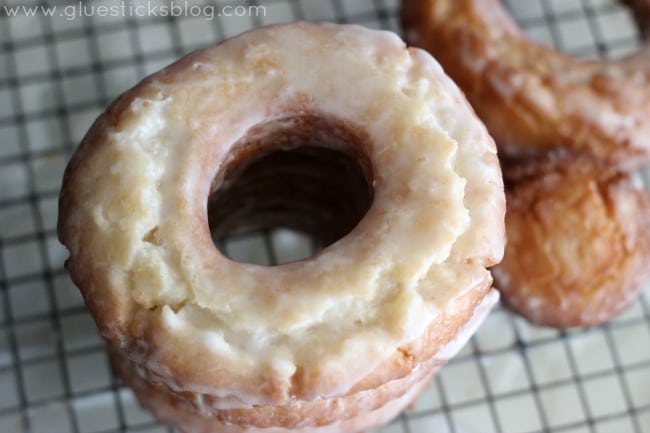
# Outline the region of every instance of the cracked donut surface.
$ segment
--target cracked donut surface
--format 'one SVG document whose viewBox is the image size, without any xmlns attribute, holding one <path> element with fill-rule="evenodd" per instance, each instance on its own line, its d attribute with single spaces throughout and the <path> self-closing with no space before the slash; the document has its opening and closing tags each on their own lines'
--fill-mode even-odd
<svg viewBox="0 0 650 433">
<path fill-rule="evenodd" d="M 504 10 L 500 0 L 403 0 L 402 18 L 408 42 L 428 50 L 439 60 L 449 75 L 459 84 L 496 141 L 501 153 L 514 157 L 539 155 L 553 149 L 562 148 L 593 154 L 620 168 L 632 168 L 650 162 L 650 124 L 647 120 L 650 115 L 650 48 L 647 44 L 638 54 L 618 61 L 600 61 L 576 59 L 528 39 Z M 646 0 L 623 0 L 633 10 L 643 33 L 648 30 L 650 2 Z"/>
<path fill-rule="evenodd" d="M 537 161 L 504 165 L 507 203 L 506 230 L 508 241 L 503 262 L 493 268 L 495 283 L 501 292 L 504 302 L 535 323 L 562 328 L 594 326 L 608 321 L 637 299 L 650 273 L 650 203 L 639 176 L 618 171 L 590 157 L 570 155 L 566 156 L 551 155 Z"/>
<path fill-rule="evenodd" d="M 374 393 L 372 402 L 355 403 L 354 395 L 380 389 L 444 362 L 473 331 L 497 299 L 487 267 L 499 262 L 503 254 L 505 206 L 502 181 L 494 143 L 455 85 L 426 52 L 407 48 L 396 35 L 352 26 L 297 23 L 253 31 L 192 54 L 148 78 L 118 98 L 92 126 L 66 170 L 60 200 L 59 237 L 70 251 L 67 267 L 104 336 L 146 382 L 158 385 L 200 417 L 214 417 L 245 428 L 318 428 L 385 406 L 400 408 L 408 402 L 402 389 Z M 210 231 L 235 231 L 239 226 L 294 225 L 330 244 L 312 258 L 272 267 L 234 262 L 217 250 Z M 234 421 L 229 411 L 255 408 L 274 408 L 276 416 L 258 417 L 252 412 Z M 341 155 L 358 165 L 357 173 L 340 179 L 338 172 L 350 172 Z M 338 398 L 350 411 L 317 409 L 323 400 L 336 407 Z M 368 415 L 353 425 L 361 430 L 379 421 Z M 249 218 L 235 213 L 246 205 L 260 208 Z M 335 215 L 323 216 L 323 202 L 330 202 Z M 291 184 L 293 169 L 305 179 L 316 179 Z M 201 423 L 202 427 L 187 427 L 187 431 L 211 431 Z M 418 373 L 414 384 L 431 376 Z"/>
</svg>

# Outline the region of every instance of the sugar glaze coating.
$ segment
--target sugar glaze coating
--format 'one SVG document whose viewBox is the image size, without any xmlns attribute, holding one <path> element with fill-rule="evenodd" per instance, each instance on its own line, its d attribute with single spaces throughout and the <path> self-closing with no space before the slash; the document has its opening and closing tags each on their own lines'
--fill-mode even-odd
<svg viewBox="0 0 650 433">
<path fill-rule="evenodd" d="M 146 79 L 120 97 L 93 125 L 66 170 L 60 201 L 59 237 L 71 253 L 66 267 L 82 293 L 104 337 L 155 380 L 186 399 L 196 410 L 223 411 L 270 405 L 286 410 L 276 421 L 283 425 L 290 414 L 310 422 L 309 402 L 348 396 L 409 376 L 418 365 L 434 362 L 437 353 L 453 341 L 485 299 L 495 300 L 487 267 L 497 263 L 503 255 L 505 202 L 495 144 L 458 89 L 428 53 L 408 48 L 396 35 L 352 26 L 297 23 L 259 29 L 192 54 Z M 306 117 L 324 119 L 351 133 L 372 168 L 373 200 L 367 213 L 352 231 L 311 258 L 273 268 L 234 262 L 219 252 L 212 241 L 206 208 L 211 193 L 223 184 L 223 171 L 238 148 L 256 142 L 250 134 L 262 124 Z M 321 425 L 335 422 L 325 414 L 312 422 Z M 337 140 L 322 145 L 339 146 Z"/>
</svg>

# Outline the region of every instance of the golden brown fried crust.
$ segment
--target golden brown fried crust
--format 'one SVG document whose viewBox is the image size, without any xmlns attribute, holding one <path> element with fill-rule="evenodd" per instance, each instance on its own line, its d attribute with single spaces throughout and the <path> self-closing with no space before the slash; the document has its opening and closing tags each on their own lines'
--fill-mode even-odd
<svg viewBox="0 0 650 433">
<path fill-rule="evenodd" d="M 650 203 L 644 189 L 630 175 L 619 172 L 589 157 L 563 156 L 551 156 L 526 164 L 503 164 L 506 181 L 507 206 L 506 227 L 508 241 L 504 261 L 493 269 L 496 285 L 501 290 L 504 302 L 535 323 L 562 328 L 595 326 L 609 320 L 636 299 L 650 272 Z"/>
<path fill-rule="evenodd" d="M 223 423 L 239 426 L 243 428 L 257 428 L 261 429 L 279 427 L 291 430 L 295 429 L 325 427 L 346 420 L 350 420 L 379 409 L 394 400 L 399 399 L 408 392 L 410 388 L 422 381 L 428 381 L 441 365 L 438 361 L 432 360 L 420 366 L 403 378 L 388 382 L 376 388 L 342 397 L 311 402 L 297 401 L 285 406 L 263 406 L 240 409 L 211 409 L 198 410 L 195 402 L 212 398 L 207 395 L 174 392 L 159 382 L 146 379 L 139 373 L 137 365 L 130 361 L 124 355 L 113 348 L 109 348 L 112 363 L 118 375 L 125 383 L 133 388 L 142 405 L 156 411 L 156 403 L 152 404 L 152 399 L 164 400 L 189 416 L 203 418 L 216 426 Z"/>
<path fill-rule="evenodd" d="M 293 428 L 308 426 L 324 426 L 359 414 L 369 408 L 375 409 L 400 396 L 406 388 L 382 387 L 387 382 L 402 381 L 411 376 L 413 371 L 429 372 L 445 364 L 447 359 L 437 356 L 445 346 L 451 343 L 462 330 L 463 325 L 470 322 L 477 309 L 492 290 L 490 276 L 486 273 L 486 278 L 478 282 L 478 286 L 469 288 L 465 294 L 454 301 L 453 313 L 444 313 L 432 323 L 423 337 L 399 349 L 386 361 L 360 381 L 344 395 L 333 399 L 310 401 L 292 399 L 293 403 L 280 406 L 261 406 L 252 408 L 223 410 L 217 409 L 222 400 L 217 396 L 187 391 L 172 390 L 162 382 L 168 382 L 167 378 L 163 380 L 155 373 L 139 367 L 140 376 L 139 380 L 148 382 L 151 389 L 156 389 L 156 393 L 163 394 L 176 405 L 188 408 L 193 412 L 207 414 L 216 419 L 234 424 L 264 428 L 274 427 Z M 130 373 L 124 373 L 124 369 L 134 370 L 136 365 L 126 352 L 110 347 L 117 371 L 131 386 Z M 182 383 L 185 365 L 175 365 L 171 367 L 175 378 Z M 367 395 L 375 389 L 384 390 L 381 395 Z M 295 383 L 296 392 L 300 391 L 304 384 Z M 146 406 L 146 400 L 140 402 Z"/>
<path fill-rule="evenodd" d="M 285 407 L 254 407 L 243 409 L 207 411 L 200 412 L 180 394 L 172 392 L 165 386 L 157 382 L 144 379 L 137 365 L 125 358 L 122 353 L 109 346 L 109 352 L 112 365 L 121 380 L 132 388 L 141 404 L 152 412 L 163 422 L 177 426 L 185 433 L 254 433 L 259 431 L 278 433 L 292 432 L 309 433 L 332 433 L 364 431 L 371 426 L 390 420 L 404 407 L 412 402 L 415 398 L 428 384 L 440 365 L 436 360 L 432 360 L 409 373 L 406 377 L 383 384 L 377 388 L 348 396 L 314 402 L 295 402 Z M 210 396 L 194 395 L 195 400 L 201 400 Z"/>
<path fill-rule="evenodd" d="M 650 161 L 650 124 L 647 120 L 650 109 L 650 70 L 646 53 L 616 62 L 600 62 L 575 59 L 529 40 L 505 12 L 499 0 L 403 0 L 402 16 L 407 42 L 427 49 L 440 61 L 446 71 L 461 87 L 496 141 L 502 155 L 523 157 L 542 154 L 549 150 L 563 148 L 588 152 L 622 168 L 636 167 Z M 647 26 L 650 2 L 629 0 L 640 23 Z"/>
<path fill-rule="evenodd" d="M 445 314 L 437 323 L 433 324 L 423 338 L 398 350 L 390 362 L 371 374 L 352 391 L 343 396 L 312 401 L 295 400 L 284 406 L 261 406 L 227 409 L 221 408 L 219 398 L 211 395 L 173 389 L 154 375 L 129 359 L 125 353 L 109 344 L 109 351 L 113 365 L 119 377 L 134 390 L 141 404 L 154 412 L 159 420 L 176 426 L 186 433 L 252 433 L 261 431 L 279 433 L 294 431 L 304 433 L 335 433 L 361 431 L 389 420 L 410 403 L 428 383 L 438 369 L 446 363 L 447 359 L 458 348 L 456 340 L 460 337 L 461 342 L 474 332 L 474 326 L 462 329 L 456 328 L 459 315 L 465 317 L 465 322 L 479 324 L 496 299 L 495 293 L 490 287 L 491 278 L 486 278 L 486 286 L 471 290 L 454 302 L 455 314 Z M 489 302 L 476 296 L 477 292 L 488 292 Z M 422 358 L 429 353 L 428 359 Z"/>
</svg>

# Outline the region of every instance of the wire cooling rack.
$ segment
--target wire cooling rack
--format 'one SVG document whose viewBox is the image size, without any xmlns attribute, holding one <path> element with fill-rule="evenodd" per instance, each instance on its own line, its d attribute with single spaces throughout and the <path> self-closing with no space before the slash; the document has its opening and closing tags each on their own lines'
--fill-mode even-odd
<svg viewBox="0 0 650 433">
<path fill-rule="evenodd" d="M 47 433 L 172 432 L 166 427 L 158 426 L 147 413 L 139 409 L 131 392 L 118 384 L 112 374 L 98 334 L 78 295 L 61 266 L 67 254 L 57 241 L 55 231 L 58 189 L 66 160 L 94 118 L 120 92 L 188 51 L 267 23 L 305 19 L 355 23 L 398 31 L 398 0 L 268 0 L 259 2 L 199 1 L 182 2 L 188 6 L 213 5 L 223 13 L 229 5 L 230 16 L 160 16 L 132 13 L 128 16 L 82 15 L 81 6 L 120 5 L 114 1 L 36 3 L 0 1 L 0 240 L 0 433 Z M 503 309 L 497 309 L 478 333 L 409 411 L 381 430 L 385 433 L 466 433 L 583 432 L 650 433 L 650 299 L 647 295 L 609 325 L 586 331 L 561 332 L 532 326 Z M 639 48 L 639 35 L 627 11 L 610 0 L 510 0 L 509 8 L 531 37 L 579 56 L 618 57 Z M 310 242 L 280 229 L 225 240 L 225 248 L 232 257 L 272 264 L 309 254 Z M 22 11 L 14 17 L 4 6 L 59 6 L 51 18 L 41 11 L 30 17 Z M 264 5 L 263 13 L 242 9 L 233 8 Z"/>
</svg>

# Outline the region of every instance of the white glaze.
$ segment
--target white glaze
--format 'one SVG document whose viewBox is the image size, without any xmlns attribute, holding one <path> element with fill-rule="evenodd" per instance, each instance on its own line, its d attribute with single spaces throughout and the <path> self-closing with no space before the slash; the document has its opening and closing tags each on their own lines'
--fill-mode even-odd
<svg viewBox="0 0 650 433">
<path fill-rule="evenodd" d="M 298 367 L 314 378 L 304 399 L 319 399 L 343 394 L 360 379 L 389 358 L 398 348 L 422 336 L 432 321 L 471 285 L 458 284 L 465 276 L 486 273 L 484 266 L 500 260 L 503 250 L 503 188 L 494 144 L 460 92 L 432 57 L 420 50 L 408 49 L 395 34 L 348 26 L 300 23 L 254 31 L 214 47 L 193 54 L 141 84 L 135 97 L 119 118 L 101 119 L 99 135 L 85 141 L 86 165 L 77 171 L 76 204 L 64 222 L 72 269 L 89 274 L 101 289 L 83 288 L 94 305 L 116 309 L 108 336 L 116 343 L 127 340 L 131 318 L 125 305 L 138 311 L 149 340 L 140 339 L 132 358 L 180 389 L 219 396 L 247 404 L 282 404 L 225 377 L 224 370 L 252 378 L 268 378 L 288 390 Z M 212 243 L 205 215 L 211 182 L 232 145 L 258 123 L 305 111 L 339 118 L 363 130 L 372 140 L 368 150 L 374 173 L 374 203 L 355 230 L 311 259 L 277 267 L 265 267 L 234 262 L 221 255 Z M 179 359 L 205 371 L 203 377 L 183 378 L 168 372 L 185 368 Z M 184 360 L 186 348 L 198 354 Z"/>
</svg>

